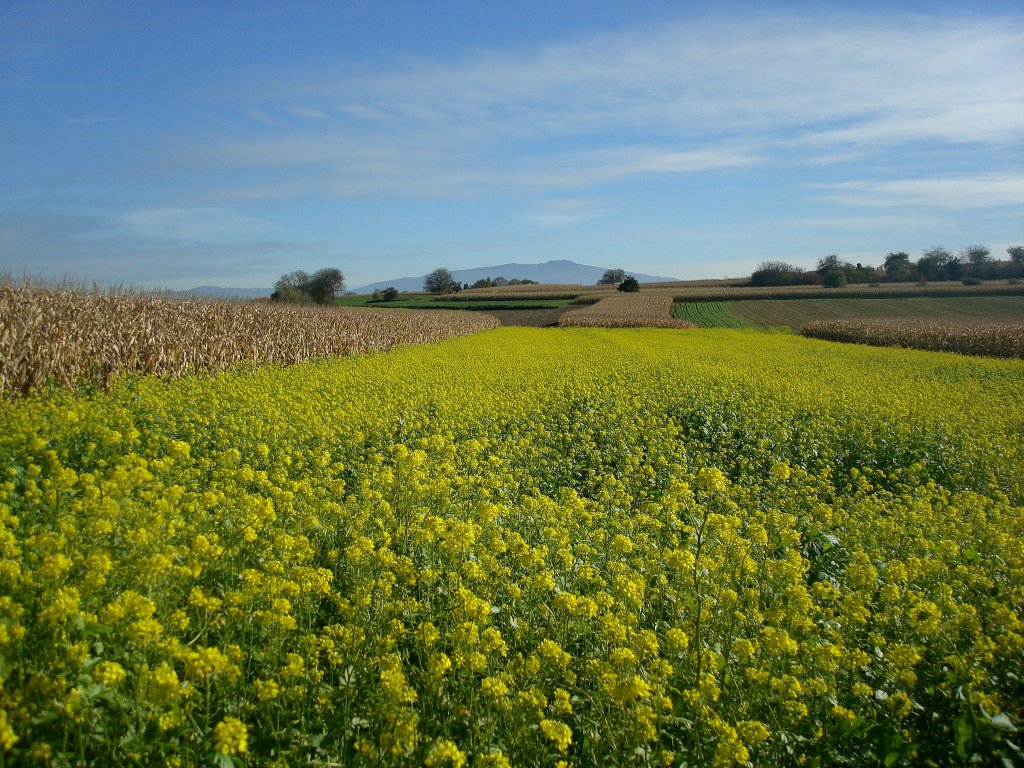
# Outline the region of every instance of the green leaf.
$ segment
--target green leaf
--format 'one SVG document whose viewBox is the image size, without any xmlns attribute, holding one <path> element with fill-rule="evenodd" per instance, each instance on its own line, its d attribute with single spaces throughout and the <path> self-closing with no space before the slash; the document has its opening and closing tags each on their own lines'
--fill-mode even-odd
<svg viewBox="0 0 1024 768">
<path fill-rule="evenodd" d="M 956 753 L 959 758 L 965 760 L 968 756 L 968 747 L 973 740 L 973 727 L 967 718 L 960 717 L 955 721 L 956 733 Z"/>
<path fill-rule="evenodd" d="M 207 754 L 207 763 L 212 768 L 236 768 L 236 762 L 232 757 L 218 751 L 212 751 Z"/>
</svg>

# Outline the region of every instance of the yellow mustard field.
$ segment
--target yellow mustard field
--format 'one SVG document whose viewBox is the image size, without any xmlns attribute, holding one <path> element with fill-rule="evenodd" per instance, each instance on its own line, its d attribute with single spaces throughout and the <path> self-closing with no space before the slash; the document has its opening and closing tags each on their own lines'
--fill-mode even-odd
<svg viewBox="0 0 1024 768">
<path fill-rule="evenodd" d="M 122 378 L 108 393 L 49 393 L 0 406 L 0 765 L 559 766 L 995 765 L 1019 761 L 1024 694 L 1024 508 L 1024 362 L 840 345 L 752 331 L 506 329 L 440 343 L 288 367 L 249 367 L 173 381 Z"/>
</svg>

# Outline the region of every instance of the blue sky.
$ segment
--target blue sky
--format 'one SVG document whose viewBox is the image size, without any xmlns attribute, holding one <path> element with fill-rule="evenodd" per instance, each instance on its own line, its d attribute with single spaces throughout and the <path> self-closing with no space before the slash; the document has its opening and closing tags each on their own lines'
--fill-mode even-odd
<svg viewBox="0 0 1024 768">
<path fill-rule="evenodd" d="M 291 269 L 342 268 L 351 287 L 431 270 L 562 259 L 686 279 L 747 275 L 761 260 L 781 259 L 805 266 L 830 253 L 878 265 L 888 251 L 985 244 L 1000 258 L 1010 244 L 1024 244 L 1024 6 L 1019 2 L 738 3 L 465 1 L 375 2 L 45 3 L 0 1 L 0 272 L 180 289 L 205 284 L 263 288 Z"/>
</svg>

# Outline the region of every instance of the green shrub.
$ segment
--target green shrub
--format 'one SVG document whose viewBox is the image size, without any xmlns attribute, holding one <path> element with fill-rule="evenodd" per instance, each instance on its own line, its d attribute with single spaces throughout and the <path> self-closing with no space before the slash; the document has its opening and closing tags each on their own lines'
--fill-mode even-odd
<svg viewBox="0 0 1024 768">
<path fill-rule="evenodd" d="M 847 277 L 845 271 L 836 269 L 826 273 L 823 280 L 823 286 L 827 288 L 838 288 L 845 287 L 847 283 Z"/>
<path fill-rule="evenodd" d="M 390 286 L 382 290 L 378 289 L 374 290 L 371 301 L 376 302 L 387 302 L 395 300 L 399 296 L 399 292 L 394 286 Z"/>
</svg>

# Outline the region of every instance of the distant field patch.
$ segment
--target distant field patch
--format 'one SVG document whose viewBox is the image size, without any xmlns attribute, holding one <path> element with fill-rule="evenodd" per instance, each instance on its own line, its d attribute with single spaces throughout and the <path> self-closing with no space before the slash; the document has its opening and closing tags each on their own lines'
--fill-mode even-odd
<svg viewBox="0 0 1024 768">
<path fill-rule="evenodd" d="M 732 303 L 716 301 L 697 301 L 693 302 L 678 302 L 673 305 L 672 312 L 673 317 L 689 321 L 702 328 L 737 328 L 748 327 L 750 324 L 735 316 L 730 308 Z"/>
<path fill-rule="evenodd" d="M 670 294 L 644 293 L 626 293 L 611 294 L 594 303 L 584 304 L 564 313 L 559 320 L 559 325 L 565 327 L 587 327 L 628 328 L 632 327 L 693 328 L 693 323 L 672 316 L 673 302 Z"/>
<path fill-rule="evenodd" d="M 738 301 L 748 299 L 766 300 L 841 299 L 884 299 L 1014 296 L 1024 296 L 1024 284 L 1001 281 L 986 281 L 979 285 L 965 285 L 961 282 L 909 283 L 887 283 L 855 284 L 840 288 L 828 288 L 821 286 L 775 286 L 759 287 L 732 285 L 677 284 L 673 292 L 677 302 L 698 301 Z M 650 286 L 650 290 L 670 290 L 669 286 Z"/>
<path fill-rule="evenodd" d="M 555 298 L 528 298 L 502 299 L 483 296 L 476 299 L 460 299 L 453 297 L 434 297 L 426 295 L 417 295 L 407 298 L 401 298 L 390 301 L 372 301 L 370 296 L 345 297 L 337 302 L 344 306 L 364 306 L 385 309 L 452 309 L 478 311 L 507 310 L 521 311 L 526 310 L 556 309 L 565 307 L 573 303 L 573 297 Z"/>
<path fill-rule="evenodd" d="M 560 318 L 567 308 L 539 309 L 526 310 L 520 309 L 501 309 L 488 312 L 492 316 L 496 317 L 502 326 L 529 327 L 546 327 L 557 326 Z"/>
<path fill-rule="evenodd" d="M 945 321 L 931 321 L 911 318 L 883 320 L 875 319 L 852 319 L 813 322 L 803 327 L 802 335 L 825 340 L 881 346 L 891 346 L 965 354 L 1024 359 L 1024 323 L 988 323 Z"/>
<path fill-rule="evenodd" d="M 516 310 L 514 311 L 559 308 L 571 304 L 572 300 L 564 299 L 525 301 L 519 300 L 498 300 L 458 301 L 439 299 L 427 299 L 419 298 L 377 303 L 370 305 L 379 308 L 441 309 L 454 309 L 476 311 L 505 310 Z"/>
<path fill-rule="evenodd" d="M 772 327 L 785 326 L 798 329 L 811 322 L 831 320 L 862 319 L 909 319 L 979 323 L 1008 322 L 1017 323 L 1024 321 L 1024 296 L 987 296 L 983 297 L 922 298 L 751 300 L 729 302 L 726 306 L 732 316 L 744 323 L 756 327 Z"/>
</svg>

